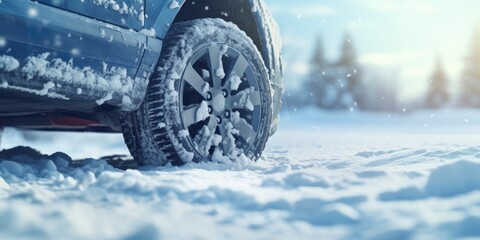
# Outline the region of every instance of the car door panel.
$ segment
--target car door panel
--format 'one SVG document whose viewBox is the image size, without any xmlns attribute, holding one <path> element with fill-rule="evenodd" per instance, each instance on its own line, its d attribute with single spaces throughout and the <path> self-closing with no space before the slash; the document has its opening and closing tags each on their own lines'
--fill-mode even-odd
<svg viewBox="0 0 480 240">
<path fill-rule="evenodd" d="M 9 39 L 23 42 L 27 45 L 36 46 L 54 51 L 70 53 L 74 57 L 79 54 L 83 59 L 88 58 L 106 62 L 110 64 L 123 66 L 137 68 L 143 52 L 146 39 L 143 35 L 106 24 L 77 15 L 73 14 L 67 14 L 62 11 L 56 11 L 40 5 L 23 6 L 16 3 L 23 0 L 5 0 L 2 4 L 11 10 L 10 15 L 2 14 L 0 18 L 3 18 L 0 22 L 2 26 L 1 35 Z M 21 16 L 23 12 L 32 12 L 32 6 L 38 14 L 49 14 L 46 16 L 37 16 L 38 21 L 33 21 L 30 18 Z M 16 25 L 21 27 L 11 27 Z"/>
<path fill-rule="evenodd" d="M 11 56 L 23 64 L 31 57 L 37 57 L 48 53 L 48 60 L 60 59 L 62 62 L 70 64 L 72 68 L 81 69 L 87 67 L 100 74 L 104 73 L 106 68 L 110 69 L 114 67 L 124 69 L 129 78 L 136 79 L 136 75 L 146 49 L 147 37 L 137 32 L 119 27 L 46 5 L 37 3 L 27 0 L 2 0 L 0 8 L 0 37 L 4 43 L 0 48 L 0 56 Z M 44 84 L 48 83 L 49 79 L 40 79 L 36 81 L 28 81 L 0 76 L 0 80 L 8 82 L 9 86 L 28 88 L 32 87 L 38 89 Z M 95 92 L 94 88 L 91 92 L 83 92 L 79 95 L 96 98 L 105 97 L 105 92 Z M 73 91 L 66 86 L 55 88 L 67 96 Z M 149 81 L 143 78 L 133 82 L 142 88 Z M 121 103 L 122 99 L 121 93 L 117 93 L 112 100 Z M 142 95 L 133 100 L 137 103 L 142 100 Z"/>
<path fill-rule="evenodd" d="M 88 16 L 98 20 L 106 22 L 130 29 L 139 30 L 143 27 L 144 17 L 144 5 L 143 0 L 121 0 L 123 1 L 105 0 L 35 0 L 38 2 L 63 9 L 72 12 L 86 16 Z"/>
</svg>

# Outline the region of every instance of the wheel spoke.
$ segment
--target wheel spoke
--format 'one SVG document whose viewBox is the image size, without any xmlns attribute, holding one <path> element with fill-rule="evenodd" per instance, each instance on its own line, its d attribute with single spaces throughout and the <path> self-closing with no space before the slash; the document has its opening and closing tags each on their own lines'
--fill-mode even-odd
<svg viewBox="0 0 480 240">
<path fill-rule="evenodd" d="M 214 116 L 210 116 L 210 119 L 208 123 L 208 126 L 207 126 L 210 131 L 211 134 L 214 135 L 216 131 L 216 129 L 218 125 L 217 121 Z"/>
<path fill-rule="evenodd" d="M 239 55 L 235 61 L 232 68 L 231 68 L 227 78 L 228 80 L 231 76 L 236 75 L 240 77 L 242 77 L 244 74 L 249 65 L 248 61 L 242 56 L 244 55 Z"/>
<path fill-rule="evenodd" d="M 227 141 L 224 140 L 222 144 L 223 146 L 224 155 L 226 156 L 230 155 L 232 151 L 231 144 L 230 145 L 229 140 Z"/>
<path fill-rule="evenodd" d="M 197 118 L 197 112 L 198 112 L 201 105 L 199 104 L 195 104 L 197 105 L 189 106 L 187 109 L 186 107 L 182 113 L 182 116 L 184 124 L 188 127 L 198 122 L 199 122 Z"/>
<path fill-rule="evenodd" d="M 232 145 L 230 142 L 233 136 L 228 136 L 230 135 L 226 128 L 225 130 L 225 125 L 221 125 L 220 128 L 220 132 L 222 137 L 222 141 L 221 143 L 223 152 L 225 156 L 228 156 L 232 151 Z"/>
<path fill-rule="evenodd" d="M 239 135 L 249 144 L 251 144 L 255 138 L 256 137 L 256 133 L 251 125 L 244 119 L 240 119 L 239 121 L 233 123 L 235 128 L 239 131 Z"/>
<path fill-rule="evenodd" d="M 220 89 L 221 87 L 221 83 L 222 79 L 219 73 L 224 72 L 223 67 L 221 63 L 222 59 L 221 52 L 218 46 L 217 45 L 213 45 L 209 47 L 208 51 L 210 67 L 210 74 L 213 84 L 213 88 Z"/>
<path fill-rule="evenodd" d="M 193 67 L 191 64 L 188 64 L 185 71 L 184 76 L 184 80 L 195 89 L 198 93 L 204 97 L 206 97 L 206 93 L 204 91 L 206 82 L 205 81 L 197 72 Z"/>
<path fill-rule="evenodd" d="M 258 122 L 263 111 L 260 107 L 263 103 L 262 89 L 254 75 L 247 59 L 239 52 L 232 48 L 226 48 L 228 55 L 224 50 L 224 46 L 220 44 L 213 44 L 208 47 L 204 48 L 193 56 L 187 66 L 183 78 L 185 82 L 181 98 L 186 99 L 180 114 L 185 129 L 189 131 L 191 136 L 195 136 L 194 140 L 199 154 L 203 155 L 208 158 L 211 149 L 205 149 L 201 145 L 213 139 L 216 148 L 223 150 L 223 156 L 228 157 L 241 152 L 245 152 L 251 148 L 262 126 Z M 200 99 L 194 91 L 205 99 Z M 221 85 L 225 82 L 226 86 Z"/>
<path fill-rule="evenodd" d="M 261 96 L 259 91 L 252 91 L 249 89 L 241 92 L 236 95 L 231 97 L 232 104 L 234 109 L 243 109 L 248 108 L 247 104 L 251 103 L 252 106 L 260 106 L 261 104 Z"/>
</svg>

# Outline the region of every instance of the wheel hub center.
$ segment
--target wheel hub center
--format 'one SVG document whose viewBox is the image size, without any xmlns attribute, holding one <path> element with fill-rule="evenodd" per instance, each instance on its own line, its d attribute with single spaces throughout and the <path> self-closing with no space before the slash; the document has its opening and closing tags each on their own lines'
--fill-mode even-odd
<svg viewBox="0 0 480 240">
<path fill-rule="evenodd" d="M 214 96 L 211 102 L 212 104 L 213 110 L 217 113 L 222 113 L 225 109 L 226 104 L 226 100 L 222 93 L 219 93 Z"/>
</svg>

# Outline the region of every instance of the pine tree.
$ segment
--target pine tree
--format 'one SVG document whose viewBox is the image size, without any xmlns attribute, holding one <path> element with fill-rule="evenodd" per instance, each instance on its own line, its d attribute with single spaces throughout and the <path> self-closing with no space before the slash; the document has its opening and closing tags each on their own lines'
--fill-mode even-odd
<svg viewBox="0 0 480 240">
<path fill-rule="evenodd" d="M 321 38 L 317 39 L 315 48 L 311 63 L 311 68 L 309 80 L 306 86 L 308 93 L 310 93 L 311 101 L 316 107 L 333 110 L 356 108 L 357 104 L 362 102 L 362 94 L 360 81 L 360 77 L 358 73 L 358 65 L 356 61 L 356 54 L 350 37 L 347 33 L 341 48 L 341 54 L 338 61 L 334 64 L 328 63 L 325 59 L 325 54 L 323 46 L 323 42 Z"/>
<path fill-rule="evenodd" d="M 306 90 L 310 96 L 310 102 L 316 106 L 320 108 L 328 109 L 332 109 L 335 105 L 332 99 L 336 99 L 336 97 L 331 95 L 336 93 L 332 90 L 335 83 L 335 78 L 331 74 L 331 68 L 330 64 L 326 61 L 322 37 L 318 37 L 316 43 L 311 62 L 309 79 L 306 85 Z"/>
<path fill-rule="evenodd" d="M 339 62 L 339 64 L 344 66 L 355 67 L 356 65 L 356 55 L 354 46 L 352 42 L 352 39 L 349 33 L 346 33 L 344 37 L 343 46 L 342 44 L 341 50 L 341 54 Z"/>
<path fill-rule="evenodd" d="M 359 65 L 357 62 L 357 57 L 352 39 L 348 33 L 347 33 L 344 38 L 343 44 L 341 48 L 341 53 L 340 58 L 336 66 L 336 70 L 337 80 L 340 84 L 338 104 L 338 108 L 354 108 L 358 105 L 363 106 L 363 96 L 364 92 L 362 88 L 361 78 L 359 74 Z"/>
<path fill-rule="evenodd" d="M 472 44 L 466 61 L 466 65 L 463 76 L 462 81 L 462 86 L 460 100 L 462 106 L 480 108 L 480 45 L 480 28 L 477 28 L 473 36 Z"/>
<path fill-rule="evenodd" d="M 323 39 L 320 37 L 318 37 L 316 41 L 314 52 L 312 59 L 312 63 L 313 65 L 316 69 L 320 69 L 325 68 L 328 64 L 325 57 L 325 52 L 324 48 Z"/>
<path fill-rule="evenodd" d="M 446 105 L 449 100 L 449 95 L 447 89 L 448 81 L 440 59 L 438 59 L 436 65 L 435 69 L 430 79 L 429 84 L 429 89 L 427 94 L 426 103 L 426 107 L 431 108 L 438 108 Z"/>
</svg>

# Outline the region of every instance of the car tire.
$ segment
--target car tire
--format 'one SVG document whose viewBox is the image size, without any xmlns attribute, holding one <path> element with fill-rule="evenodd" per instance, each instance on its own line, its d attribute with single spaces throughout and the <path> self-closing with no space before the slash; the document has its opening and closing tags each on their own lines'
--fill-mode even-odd
<svg viewBox="0 0 480 240">
<path fill-rule="evenodd" d="M 125 141 L 133 157 L 140 165 L 161 166 L 169 164 L 174 165 L 182 165 L 186 163 L 207 161 L 222 162 L 257 160 L 265 148 L 272 120 L 272 92 L 266 67 L 258 50 L 252 40 L 234 24 L 220 19 L 201 19 L 175 24 L 170 30 L 164 42 L 161 56 L 156 71 L 151 78 L 145 100 L 141 108 L 136 111 L 122 114 L 122 128 Z"/>
</svg>

